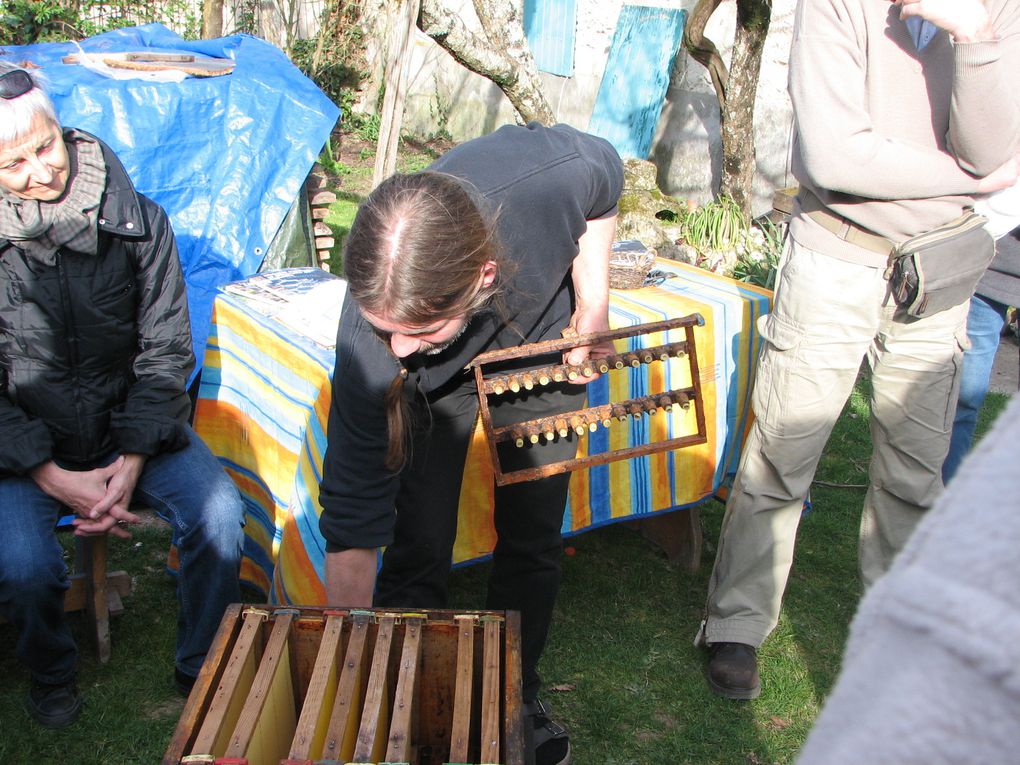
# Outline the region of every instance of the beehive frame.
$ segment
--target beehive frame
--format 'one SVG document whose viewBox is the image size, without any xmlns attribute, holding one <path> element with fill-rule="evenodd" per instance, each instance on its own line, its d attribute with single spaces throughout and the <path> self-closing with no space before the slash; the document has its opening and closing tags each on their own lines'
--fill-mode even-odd
<svg viewBox="0 0 1020 765">
<path fill-rule="evenodd" d="M 479 402 L 479 410 L 491 457 L 496 484 L 502 486 L 635 457 L 706 443 L 705 413 L 694 333 L 694 328 L 705 325 L 700 313 L 688 316 L 555 340 L 527 344 L 515 348 L 485 352 L 472 361 Z M 532 389 L 554 383 L 588 378 L 595 373 L 608 374 L 645 364 L 666 363 L 672 358 L 685 358 L 689 366 L 691 386 L 662 391 L 645 396 L 497 427 L 493 422 L 488 398 Z M 504 471 L 498 452 L 500 443 L 513 442 L 519 448 L 534 447 L 574 433 L 579 437 L 600 427 L 610 427 L 614 422 L 670 409 L 673 405 L 695 408 L 696 432 L 673 438 L 573 458 L 513 471 Z M 679 329 L 684 329 L 684 340 L 654 345 L 587 361 L 579 365 L 557 364 L 516 369 L 512 372 L 492 371 L 492 367 L 563 352 L 573 348 Z"/>
</svg>

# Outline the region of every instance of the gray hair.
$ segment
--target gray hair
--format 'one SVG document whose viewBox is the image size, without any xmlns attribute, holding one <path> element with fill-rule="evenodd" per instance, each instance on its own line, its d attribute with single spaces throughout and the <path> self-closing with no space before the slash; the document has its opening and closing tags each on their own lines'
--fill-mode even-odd
<svg viewBox="0 0 1020 765">
<path fill-rule="evenodd" d="M 40 74 L 0 58 L 0 76 L 12 71 L 21 69 L 27 73 L 32 81 L 32 88 L 22 95 L 11 99 L 0 98 L 0 145 L 10 143 L 24 135 L 29 131 L 33 122 L 38 115 L 42 115 L 55 124 L 60 125 L 55 108 L 50 98 L 42 88 Z"/>
</svg>

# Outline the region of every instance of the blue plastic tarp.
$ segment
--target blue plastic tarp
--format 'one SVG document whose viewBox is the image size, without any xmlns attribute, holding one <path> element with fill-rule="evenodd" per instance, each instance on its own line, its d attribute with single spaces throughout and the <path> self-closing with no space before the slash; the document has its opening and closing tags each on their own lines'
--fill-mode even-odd
<svg viewBox="0 0 1020 765">
<path fill-rule="evenodd" d="M 152 24 L 102 34 L 78 43 L 57 43 L 5 47 L 1 55 L 17 63 L 28 61 L 40 67 L 62 123 L 97 135 L 116 150 L 138 190 L 161 204 L 171 219 L 188 285 L 194 345 L 201 365 L 216 288 L 225 283 L 255 274 L 339 116 L 339 109 L 273 45 L 252 36 L 240 35 L 211 40 L 187 41 L 160 24 Z M 179 82 L 155 82 L 142 79 L 113 79 L 77 63 L 62 63 L 62 58 L 75 54 L 116 53 L 145 50 L 189 53 L 232 59 L 236 66 L 231 74 L 213 77 L 189 77 Z"/>
</svg>

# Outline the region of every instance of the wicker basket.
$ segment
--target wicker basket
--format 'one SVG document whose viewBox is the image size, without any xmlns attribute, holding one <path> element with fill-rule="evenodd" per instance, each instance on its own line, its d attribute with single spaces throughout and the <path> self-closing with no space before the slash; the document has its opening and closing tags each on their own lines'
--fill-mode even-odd
<svg viewBox="0 0 1020 765">
<path fill-rule="evenodd" d="M 614 243 L 610 254 L 609 275 L 610 287 L 616 289 L 634 289 L 642 287 L 645 279 L 655 260 L 656 255 L 655 251 L 637 240 L 625 240 Z"/>
</svg>

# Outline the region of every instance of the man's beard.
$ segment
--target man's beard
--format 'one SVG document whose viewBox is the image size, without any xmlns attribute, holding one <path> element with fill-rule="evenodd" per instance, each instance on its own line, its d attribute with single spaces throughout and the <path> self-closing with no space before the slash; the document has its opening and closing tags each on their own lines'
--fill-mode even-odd
<svg viewBox="0 0 1020 765">
<path fill-rule="evenodd" d="M 418 351 L 429 356 L 434 356 L 440 354 L 456 342 L 465 333 L 472 316 L 468 315 L 458 332 L 451 338 L 440 344 L 426 344 Z"/>
</svg>

